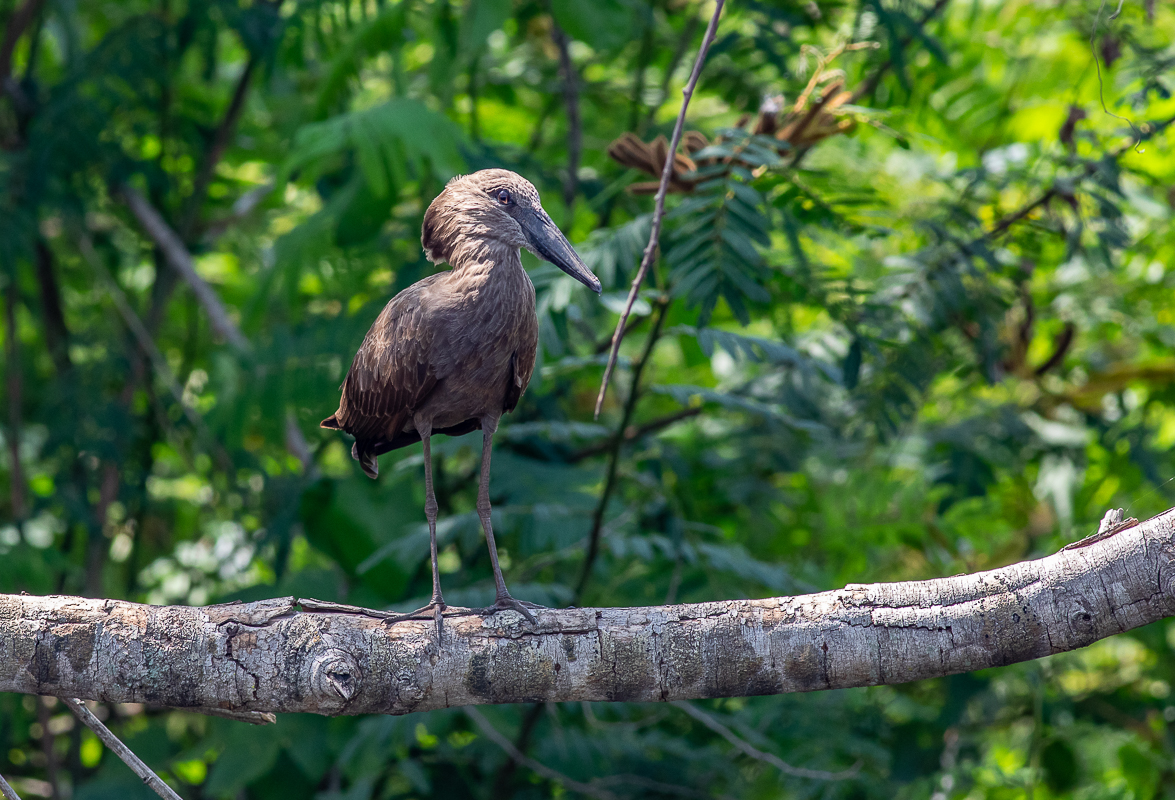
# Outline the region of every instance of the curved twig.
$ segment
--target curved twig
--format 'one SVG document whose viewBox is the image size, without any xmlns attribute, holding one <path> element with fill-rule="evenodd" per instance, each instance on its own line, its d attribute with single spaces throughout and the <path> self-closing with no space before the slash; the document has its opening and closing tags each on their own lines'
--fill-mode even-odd
<svg viewBox="0 0 1175 800">
<path fill-rule="evenodd" d="M 673 173 L 674 155 L 681 140 L 686 112 L 699 79 L 704 60 L 715 37 L 718 22 L 725 0 L 717 0 L 715 10 L 705 33 L 690 77 L 683 91 L 683 102 L 677 118 L 667 152 L 667 156 L 662 172 L 659 188 L 655 198 L 650 238 L 643 254 L 641 262 L 613 336 L 610 354 L 602 381 L 595 408 L 594 417 L 598 419 L 602 409 L 607 389 L 616 361 L 625 326 L 645 277 L 657 254 L 660 233 L 665 212 L 665 199 L 670 179 Z"/>
</svg>

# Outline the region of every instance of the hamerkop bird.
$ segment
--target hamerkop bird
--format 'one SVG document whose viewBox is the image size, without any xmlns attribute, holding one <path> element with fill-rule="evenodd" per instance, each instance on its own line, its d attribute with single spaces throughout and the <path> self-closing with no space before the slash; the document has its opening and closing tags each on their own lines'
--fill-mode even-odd
<svg viewBox="0 0 1175 800">
<path fill-rule="evenodd" d="M 339 411 L 321 423 L 323 427 L 343 430 L 356 438 L 351 452 L 369 478 L 378 477 L 377 455 L 421 440 L 425 464 L 426 514 L 430 534 L 433 592 L 430 604 L 404 617 L 434 612 L 439 635 L 444 604 L 439 580 L 436 529 L 438 508 L 433 489 L 429 438 L 434 434 L 461 435 L 480 428 L 484 436 L 477 508 L 486 537 L 496 586 L 496 603 L 482 614 L 512 608 L 534 623 L 532 612 L 508 593 L 500 568 L 492 529 L 489 490 L 492 436 L 502 415 L 514 409 L 531 379 L 536 357 L 538 330 L 534 288 L 519 258 L 523 246 L 598 293 L 601 286 L 541 206 L 538 192 L 527 180 L 508 170 L 490 169 L 452 179 L 424 215 L 422 242 L 425 254 L 432 263 L 449 263 L 452 269 L 421 280 L 393 297 L 368 332 L 343 383 Z"/>
</svg>

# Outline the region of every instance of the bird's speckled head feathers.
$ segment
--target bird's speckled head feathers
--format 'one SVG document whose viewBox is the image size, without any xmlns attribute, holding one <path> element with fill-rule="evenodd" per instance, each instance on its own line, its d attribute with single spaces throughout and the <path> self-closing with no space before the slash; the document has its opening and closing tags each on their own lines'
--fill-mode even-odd
<svg viewBox="0 0 1175 800">
<path fill-rule="evenodd" d="M 455 251 L 463 241 L 476 239 L 496 241 L 513 248 L 527 247 L 529 243 L 515 214 L 510 213 L 510 207 L 542 210 L 539 194 L 530 182 L 512 171 L 501 169 L 489 169 L 452 178 L 444 189 L 430 205 L 425 215 L 422 231 L 422 243 L 427 259 L 434 263 L 450 263 Z M 504 191 L 506 202 L 499 199 Z"/>
<path fill-rule="evenodd" d="M 512 252 L 516 263 L 519 248 L 526 248 L 540 258 L 552 263 L 597 293 L 601 291 L 600 282 L 590 271 L 542 207 L 537 190 L 530 182 L 513 172 L 501 169 L 489 169 L 453 178 L 426 211 L 422 229 L 422 244 L 427 258 L 434 263 L 448 263 L 458 270 L 467 262 L 496 263 Z"/>
</svg>

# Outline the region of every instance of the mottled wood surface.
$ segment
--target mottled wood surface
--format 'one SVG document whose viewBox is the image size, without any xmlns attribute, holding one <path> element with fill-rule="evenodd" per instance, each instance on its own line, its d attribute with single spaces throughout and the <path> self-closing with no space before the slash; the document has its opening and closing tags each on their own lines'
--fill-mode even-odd
<svg viewBox="0 0 1175 800">
<path fill-rule="evenodd" d="M 805 596 L 655 607 L 540 611 L 533 630 L 514 612 L 446 619 L 444 643 L 439 649 L 431 620 L 390 624 L 362 615 L 303 610 L 294 598 L 212 607 L 154 607 L 112 600 L 0 595 L 0 690 L 181 707 L 332 714 L 402 713 L 472 704 L 543 701 L 650 701 L 767 694 L 898 683 L 1013 663 L 1069 650 L 1175 614 L 1175 510 L 1081 548 L 987 572 L 919 582 L 861 585 Z"/>
</svg>

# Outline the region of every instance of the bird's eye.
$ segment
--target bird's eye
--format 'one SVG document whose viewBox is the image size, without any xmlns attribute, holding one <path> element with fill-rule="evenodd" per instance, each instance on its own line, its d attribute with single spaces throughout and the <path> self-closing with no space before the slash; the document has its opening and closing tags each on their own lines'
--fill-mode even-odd
<svg viewBox="0 0 1175 800">
<path fill-rule="evenodd" d="M 508 191 L 503 189 L 498 192 L 497 198 L 500 203 L 504 205 L 509 204 L 511 197 Z"/>
</svg>

